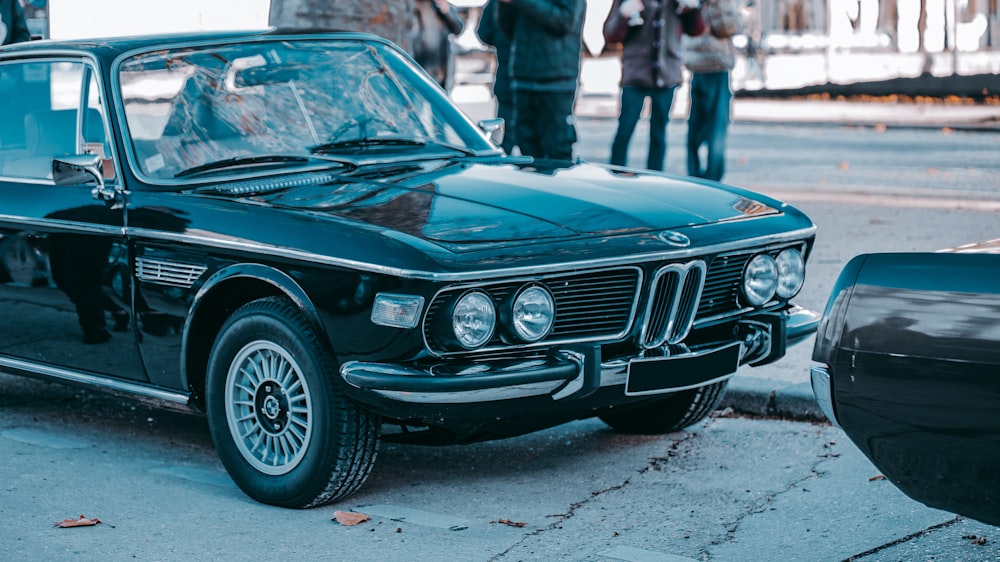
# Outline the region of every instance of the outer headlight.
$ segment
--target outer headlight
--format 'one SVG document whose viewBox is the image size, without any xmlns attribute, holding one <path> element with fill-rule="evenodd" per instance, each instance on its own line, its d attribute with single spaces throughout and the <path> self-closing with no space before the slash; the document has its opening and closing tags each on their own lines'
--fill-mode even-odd
<svg viewBox="0 0 1000 562">
<path fill-rule="evenodd" d="M 545 337 L 550 332 L 554 321 L 555 307 L 553 297 L 545 288 L 537 285 L 525 287 L 517 296 L 512 303 L 511 319 L 512 327 L 517 337 L 525 342 L 535 342 Z"/>
<path fill-rule="evenodd" d="M 472 291 L 462 296 L 456 303 L 452 312 L 452 328 L 457 342 L 466 349 L 474 349 L 486 344 L 493 335 L 496 325 L 496 313 L 493 301 L 487 294 L 479 291 Z"/>
<path fill-rule="evenodd" d="M 805 271 L 805 262 L 800 252 L 796 249 L 787 249 L 778 254 L 775 260 L 778 273 L 778 281 L 776 293 L 780 298 L 787 299 L 794 297 L 801 289 L 804 283 Z"/>
<path fill-rule="evenodd" d="M 753 306 L 760 306 L 771 300 L 775 294 L 778 283 L 778 268 L 773 258 L 766 254 L 759 254 L 750 260 L 746 266 L 743 273 L 742 291 L 747 303 Z"/>
</svg>

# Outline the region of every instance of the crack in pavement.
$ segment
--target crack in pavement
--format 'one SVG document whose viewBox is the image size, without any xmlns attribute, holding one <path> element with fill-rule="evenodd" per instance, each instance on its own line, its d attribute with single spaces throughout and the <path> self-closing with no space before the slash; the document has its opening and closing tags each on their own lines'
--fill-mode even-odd
<svg viewBox="0 0 1000 562">
<path fill-rule="evenodd" d="M 730 523 L 726 524 L 727 529 L 725 538 L 711 541 L 708 545 L 709 547 L 734 542 L 736 533 L 743 521 L 749 517 L 768 511 L 767 506 L 772 503 L 779 497 L 791 491 L 799 488 L 802 483 L 822 477 L 826 472 L 818 469 L 822 463 L 836 459 L 840 455 L 826 452 L 817 455 L 817 460 L 809 467 L 808 474 L 795 481 L 789 483 L 782 489 L 746 506 L 746 511 Z M 710 552 L 704 548 L 700 553 L 701 557 L 706 558 L 710 557 Z M 825 443 L 824 448 L 829 447 Z"/>
<path fill-rule="evenodd" d="M 956 516 L 955 518 L 929 527 L 893 541 L 873 548 L 861 553 L 849 557 L 843 562 L 851 562 L 878 553 L 882 551 L 934 532 L 954 525 L 964 520 L 962 517 Z"/>
<path fill-rule="evenodd" d="M 545 526 L 537 528 L 525 534 L 508 548 L 490 558 L 490 562 L 500 560 L 528 540 L 553 530 L 560 529 L 565 522 L 573 518 L 578 510 L 582 508 L 595 499 L 606 494 L 622 490 L 632 482 L 631 475 L 621 483 L 599 490 L 590 492 L 589 497 L 580 501 L 571 504 L 566 512 L 559 514 L 553 514 L 545 516 L 556 520 Z M 666 457 L 651 457 L 647 459 L 647 465 L 637 470 L 637 475 L 642 475 L 651 470 L 659 470 L 663 462 L 675 456 L 677 450 L 681 444 L 690 440 L 698 435 L 694 432 L 688 432 L 685 436 L 679 439 L 673 439 Z M 714 418 L 704 425 L 705 427 L 714 422 Z"/>
</svg>

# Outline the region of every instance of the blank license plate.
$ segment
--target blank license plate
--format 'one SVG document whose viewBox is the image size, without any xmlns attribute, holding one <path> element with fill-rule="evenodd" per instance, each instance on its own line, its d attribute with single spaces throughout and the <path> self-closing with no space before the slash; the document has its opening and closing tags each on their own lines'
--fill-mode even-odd
<svg viewBox="0 0 1000 562">
<path fill-rule="evenodd" d="M 740 344 L 737 342 L 722 348 L 703 353 L 670 357 L 635 359 L 629 363 L 625 393 L 630 396 L 671 392 L 702 386 L 737 371 L 740 355 Z"/>
</svg>

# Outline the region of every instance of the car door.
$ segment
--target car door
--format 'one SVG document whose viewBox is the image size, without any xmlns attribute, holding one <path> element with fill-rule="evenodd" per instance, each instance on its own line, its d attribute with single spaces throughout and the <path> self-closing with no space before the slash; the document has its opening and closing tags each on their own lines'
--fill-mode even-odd
<svg viewBox="0 0 1000 562">
<path fill-rule="evenodd" d="M 123 232 L 124 210 L 119 198 L 108 202 L 93 195 L 94 181 L 58 186 L 53 179 L 53 159 L 67 155 L 101 154 L 107 187 L 118 187 L 107 124 L 106 105 L 93 61 L 63 57 L 0 63 L 0 81 L 5 92 L 17 92 L 0 105 L 0 338 L 0 366 L 72 380 L 91 380 L 95 374 L 142 381 L 146 379 L 139 356 L 133 319 L 129 261 Z"/>
</svg>

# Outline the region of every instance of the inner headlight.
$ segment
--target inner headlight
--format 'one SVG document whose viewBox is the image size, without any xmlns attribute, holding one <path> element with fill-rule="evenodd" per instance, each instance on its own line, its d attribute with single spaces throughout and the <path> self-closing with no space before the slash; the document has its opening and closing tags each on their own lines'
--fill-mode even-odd
<svg viewBox="0 0 1000 562">
<path fill-rule="evenodd" d="M 790 248 L 779 253 L 775 260 L 778 274 L 778 283 L 776 289 L 776 293 L 780 298 L 787 299 L 794 297 L 801 289 L 804 283 L 805 271 L 805 262 L 800 252 L 796 249 Z"/>
<path fill-rule="evenodd" d="M 513 329 L 518 338 L 525 342 L 535 342 L 545 337 L 550 331 L 553 325 L 555 308 L 553 298 L 549 292 L 541 286 L 534 285 L 526 288 L 520 292 L 513 302 L 511 320 Z"/>
<path fill-rule="evenodd" d="M 466 349 L 475 349 L 487 343 L 493 335 L 496 325 L 496 313 L 493 301 L 487 294 L 479 291 L 472 291 L 462 296 L 456 303 L 452 312 L 452 327 L 457 342 Z"/>
<path fill-rule="evenodd" d="M 778 283 L 778 268 L 774 259 L 766 254 L 759 254 L 750 260 L 744 270 L 742 286 L 743 294 L 748 304 L 755 306 L 760 306 L 771 300 L 775 294 Z"/>
</svg>

